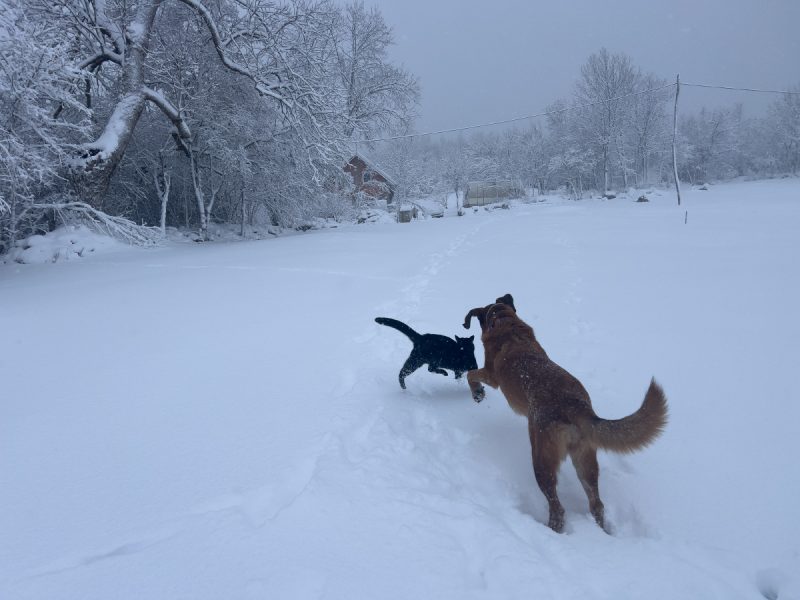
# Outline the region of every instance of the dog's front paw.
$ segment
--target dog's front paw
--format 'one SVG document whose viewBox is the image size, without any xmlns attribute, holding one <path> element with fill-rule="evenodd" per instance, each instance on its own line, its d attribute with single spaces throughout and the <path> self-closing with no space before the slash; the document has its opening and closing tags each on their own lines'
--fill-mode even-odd
<svg viewBox="0 0 800 600">
<path fill-rule="evenodd" d="M 472 395 L 473 399 L 476 403 L 480 403 L 485 397 L 485 389 L 482 385 L 472 390 Z"/>
</svg>

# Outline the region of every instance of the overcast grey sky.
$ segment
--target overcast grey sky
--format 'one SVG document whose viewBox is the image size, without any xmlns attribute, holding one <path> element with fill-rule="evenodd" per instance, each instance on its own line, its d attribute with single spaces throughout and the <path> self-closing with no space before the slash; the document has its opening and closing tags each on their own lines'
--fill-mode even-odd
<svg viewBox="0 0 800 600">
<path fill-rule="evenodd" d="M 625 52 L 640 69 L 673 80 L 678 71 L 683 81 L 745 87 L 784 89 L 800 83 L 800 0 L 454 0 L 365 0 L 366 5 L 377 5 L 396 35 L 391 57 L 420 78 L 423 97 L 417 131 L 456 127 L 541 112 L 552 100 L 569 97 L 587 56 L 605 46 L 612 52 Z M 681 91 L 682 105 L 689 109 L 743 101 L 749 115 L 761 110 L 774 98 L 686 88 Z"/>
</svg>

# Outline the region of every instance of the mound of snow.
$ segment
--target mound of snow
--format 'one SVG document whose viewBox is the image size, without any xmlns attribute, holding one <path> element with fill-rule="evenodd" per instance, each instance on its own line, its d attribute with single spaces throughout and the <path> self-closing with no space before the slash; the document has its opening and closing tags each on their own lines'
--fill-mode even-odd
<svg viewBox="0 0 800 600">
<path fill-rule="evenodd" d="M 4 261 L 25 264 L 37 264 L 73 260 L 91 255 L 104 250 L 115 249 L 121 246 L 120 242 L 92 231 L 83 225 L 66 225 L 44 235 L 34 235 L 16 242 L 15 246 Z"/>
</svg>

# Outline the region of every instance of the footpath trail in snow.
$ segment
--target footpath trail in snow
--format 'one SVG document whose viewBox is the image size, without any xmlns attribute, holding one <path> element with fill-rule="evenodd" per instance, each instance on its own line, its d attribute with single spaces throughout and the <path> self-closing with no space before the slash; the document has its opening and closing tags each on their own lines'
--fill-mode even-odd
<svg viewBox="0 0 800 600">
<path fill-rule="evenodd" d="M 800 410 L 791 375 L 800 361 L 797 277 L 800 181 L 738 183 L 687 194 L 689 225 L 667 194 L 646 205 L 620 201 L 546 202 L 409 224 L 352 227 L 262 242 L 119 251 L 64 265 L 0 267 L 0 330 L 8 334 L 0 358 L 4 395 L 0 413 L 0 598 L 531 598 L 800 598 L 800 524 L 795 504 L 800 492 L 800 475 L 791 446 Z M 514 294 L 520 315 L 533 326 L 549 355 L 582 380 L 600 416 L 616 419 L 636 409 L 653 374 L 669 395 L 671 418 L 666 434 L 652 447 L 632 456 L 601 455 L 601 488 L 614 536 L 597 529 L 570 463 L 562 467 L 559 488 L 567 513 L 566 534 L 556 535 L 546 527 L 547 506 L 533 479 L 525 421 L 512 413 L 499 392 L 490 390 L 483 404 L 472 402 L 465 382 L 418 370 L 401 391 L 396 376 L 411 347 L 404 335 L 373 323 L 375 315 L 399 318 L 421 332 L 468 335 L 461 326 L 465 312 L 506 292 Z"/>
</svg>

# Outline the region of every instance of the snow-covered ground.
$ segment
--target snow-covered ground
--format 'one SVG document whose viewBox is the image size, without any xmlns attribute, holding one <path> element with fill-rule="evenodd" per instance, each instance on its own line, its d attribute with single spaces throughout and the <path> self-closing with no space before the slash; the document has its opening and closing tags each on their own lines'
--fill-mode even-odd
<svg viewBox="0 0 800 600">
<path fill-rule="evenodd" d="M 0 267 L 0 599 L 154 599 L 664 598 L 800 598 L 800 469 L 798 461 L 800 334 L 800 179 L 715 185 L 708 191 L 685 191 L 685 206 L 678 209 L 670 192 L 654 193 L 646 205 L 627 199 L 541 202 L 405 224 L 370 224 L 253 242 L 173 245 L 146 251 L 114 246 L 65 263 Z M 421 332 L 464 335 L 464 313 L 509 291 L 514 295 L 520 316 L 533 326 L 549 355 L 583 381 L 599 415 L 613 419 L 634 411 L 654 374 L 670 398 L 670 424 L 657 444 L 633 456 L 601 455 L 601 490 L 613 536 L 595 526 L 572 466 L 564 464 L 559 485 L 568 520 L 563 536 L 546 528 L 547 506 L 533 479 L 526 425 L 493 389 L 482 404 L 472 402 L 465 382 L 419 370 L 401 391 L 396 375 L 411 346 L 405 337 L 372 321 L 375 316 L 399 317 Z"/>
</svg>

